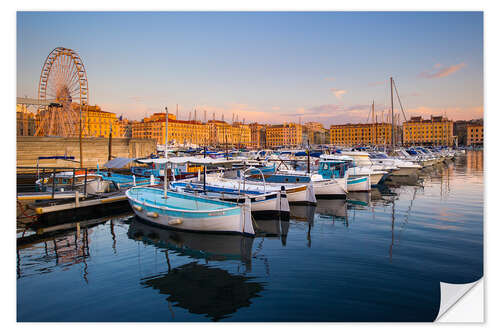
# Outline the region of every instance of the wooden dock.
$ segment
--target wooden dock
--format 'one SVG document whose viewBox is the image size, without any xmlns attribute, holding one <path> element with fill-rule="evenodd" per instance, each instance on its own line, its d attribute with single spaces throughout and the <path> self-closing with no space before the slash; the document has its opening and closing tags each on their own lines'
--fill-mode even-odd
<svg viewBox="0 0 500 333">
<path fill-rule="evenodd" d="M 37 217 L 37 224 L 42 225 L 54 225 L 88 219 L 94 218 L 111 216 L 127 212 L 131 212 L 130 206 L 123 190 L 115 193 L 102 194 L 98 196 L 89 196 L 85 198 L 82 193 L 77 192 L 59 192 L 55 193 L 53 198 L 52 193 L 22 193 L 18 194 L 18 201 L 23 201 L 30 210 L 34 211 Z"/>
</svg>

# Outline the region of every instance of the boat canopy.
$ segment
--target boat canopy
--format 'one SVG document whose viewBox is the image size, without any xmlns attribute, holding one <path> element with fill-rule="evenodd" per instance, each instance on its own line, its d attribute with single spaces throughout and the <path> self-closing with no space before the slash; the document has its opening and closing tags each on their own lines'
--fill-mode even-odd
<svg viewBox="0 0 500 333">
<path fill-rule="evenodd" d="M 138 160 L 138 162 L 143 163 L 150 163 L 161 164 L 170 163 L 179 165 L 183 165 L 188 163 L 193 165 L 219 165 L 231 163 L 231 164 L 236 163 L 240 163 L 244 161 L 241 159 L 230 159 L 230 160 L 223 158 L 219 158 L 215 159 L 207 157 L 199 157 L 186 156 L 182 157 L 170 157 L 167 159 L 163 158 L 153 159 L 146 159 Z"/>
<path fill-rule="evenodd" d="M 335 161 L 335 160 L 340 161 L 353 161 L 353 158 L 349 156 L 341 155 L 336 155 L 322 154 L 320 157 L 320 159 L 324 160 L 328 160 Z"/>
<path fill-rule="evenodd" d="M 132 158 L 127 158 L 119 157 L 109 161 L 102 166 L 105 168 L 122 168 L 126 166 L 126 165 L 135 160 Z"/>
</svg>

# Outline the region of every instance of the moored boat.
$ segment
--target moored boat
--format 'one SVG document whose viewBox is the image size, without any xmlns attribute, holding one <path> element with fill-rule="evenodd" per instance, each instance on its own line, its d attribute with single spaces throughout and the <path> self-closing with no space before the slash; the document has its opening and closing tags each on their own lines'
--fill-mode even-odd
<svg viewBox="0 0 500 333">
<path fill-rule="evenodd" d="M 347 188 L 348 192 L 366 192 L 371 191 L 371 186 L 370 177 L 368 176 L 359 176 L 355 177 L 349 177 L 347 180 Z"/>
<path fill-rule="evenodd" d="M 196 193 L 199 195 L 203 195 L 209 198 L 214 198 L 225 201 L 233 202 L 243 204 L 247 196 L 250 199 L 252 215 L 257 219 L 275 219 L 273 218 L 289 219 L 290 214 L 286 191 L 276 192 L 264 192 L 241 189 L 237 189 L 228 187 L 203 184 L 198 182 L 188 181 L 179 181 L 170 183 L 171 189 L 182 191 L 188 193 Z"/>
<path fill-rule="evenodd" d="M 132 208 L 137 216 L 143 219 L 161 226 L 179 230 L 203 232 L 228 233 L 236 233 L 254 235 L 249 200 L 242 205 L 219 200 L 203 198 L 198 196 L 182 193 L 178 193 L 170 191 L 166 192 L 160 188 L 142 187 L 134 187 L 126 191 L 126 195 Z"/>
<path fill-rule="evenodd" d="M 247 190 L 253 190 L 266 192 L 271 191 L 271 192 L 280 191 L 284 186 L 286 193 L 289 204 L 315 204 L 316 200 L 313 187 L 309 184 L 292 184 L 272 183 L 272 184 L 256 181 L 246 181 L 242 182 L 237 179 L 224 178 L 219 175 L 207 175 L 206 180 L 207 184 L 222 186 L 230 186 L 236 189 L 241 187 Z"/>
</svg>

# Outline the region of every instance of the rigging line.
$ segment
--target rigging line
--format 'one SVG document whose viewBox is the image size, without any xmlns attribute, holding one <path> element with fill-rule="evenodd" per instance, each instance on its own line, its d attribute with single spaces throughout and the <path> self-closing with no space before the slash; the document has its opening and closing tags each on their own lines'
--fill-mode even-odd
<svg viewBox="0 0 500 333">
<path fill-rule="evenodd" d="M 404 111 L 404 109 L 401 102 L 397 88 L 393 79 L 393 83 L 396 93 L 401 109 L 402 112 L 404 117 L 405 121 L 407 121 Z"/>
</svg>

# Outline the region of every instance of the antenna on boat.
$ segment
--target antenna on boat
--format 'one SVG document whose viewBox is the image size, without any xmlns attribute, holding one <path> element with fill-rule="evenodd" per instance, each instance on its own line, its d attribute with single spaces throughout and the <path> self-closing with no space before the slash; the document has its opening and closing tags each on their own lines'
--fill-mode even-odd
<svg viewBox="0 0 500 333">
<path fill-rule="evenodd" d="M 164 197 L 166 200 L 167 196 L 168 185 L 167 168 L 167 163 L 168 159 L 167 158 L 168 152 L 167 148 L 168 136 L 168 107 L 165 107 L 165 113 L 166 111 L 165 118 L 165 152 L 164 154 L 165 158 L 164 177 Z"/>
</svg>

